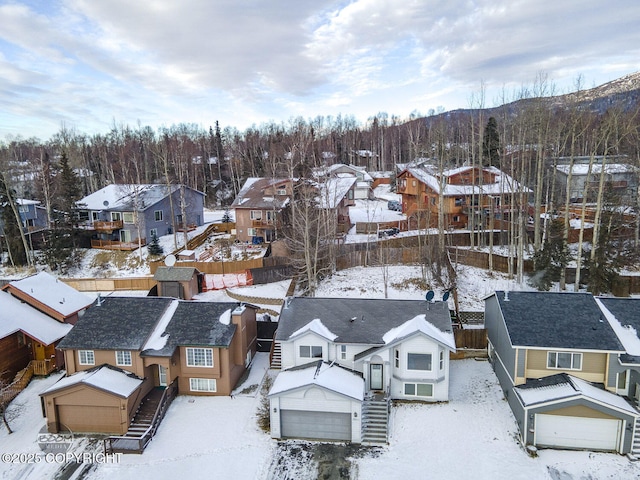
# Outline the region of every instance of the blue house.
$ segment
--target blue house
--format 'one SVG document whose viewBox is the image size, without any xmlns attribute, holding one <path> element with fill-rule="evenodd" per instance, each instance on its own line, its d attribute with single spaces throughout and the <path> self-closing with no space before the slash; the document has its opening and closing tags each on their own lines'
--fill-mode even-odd
<svg viewBox="0 0 640 480">
<path fill-rule="evenodd" d="M 177 231 L 190 230 L 203 224 L 204 193 L 183 185 L 149 184 L 111 184 L 85 197 L 77 202 L 80 212 L 80 227 L 94 232 L 91 244 L 93 248 L 122 249 L 136 249 L 140 240 L 143 245 L 155 235 L 159 237 Z"/>
<path fill-rule="evenodd" d="M 23 231 L 28 234 L 48 228 L 48 219 L 45 208 L 41 206 L 39 201 L 26 199 L 15 199 L 22 224 Z M 0 233 L 4 234 L 4 226 L 0 215 Z M 2 208 L 9 208 L 8 205 Z"/>
</svg>

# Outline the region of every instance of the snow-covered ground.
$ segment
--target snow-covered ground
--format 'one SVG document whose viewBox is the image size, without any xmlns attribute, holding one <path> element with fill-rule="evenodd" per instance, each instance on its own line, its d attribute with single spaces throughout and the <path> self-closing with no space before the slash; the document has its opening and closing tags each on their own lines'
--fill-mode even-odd
<svg viewBox="0 0 640 480">
<path fill-rule="evenodd" d="M 471 360 L 451 361 L 451 399 L 449 403 L 429 404 L 402 403 L 392 408 L 389 446 L 361 450 L 357 458 L 351 458 L 351 478 L 362 480 L 389 478 L 411 479 L 420 478 L 475 480 L 512 479 L 571 480 L 640 479 L 640 462 L 632 463 L 624 456 L 602 453 L 541 450 L 537 458 L 530 458 L 517 440 L 517 426 L 488 362 Z M 260 385 L 267 371 L 268 354 L 257 354 L 250 375 L 232 397 L 204 397 L 180 396 L 173 402 L 155 437 L 143 455 L 122 455 L 117 463 L 94 464 L 80 477 L 81 467 L 71 477 L 91 480 L 114 479 L 199 479 L 209 478 L 232 479 L 317 479 L 316 464 L 311 457 L 279 456 L 279 444 L 257 426 L 257 413 L 261 400 Z M 38 393 L 58 379 L 58 374 L 48 378 L 33 380 L 29 387 L 14 400 L 7 413 L 15 433 L 8 435 L 5 429 L 0 431 L 0 452 L 5 453 L 40 453 L 35 439 L 43 424 Z M 1 478 L 26 479 L 54 478 L 60 465 L 43 463 L 33 464 L 15 464 L 5 461 L 0 464 Z M 100 451 L 100 442 L 90 443 L 86 437 L 77 436 L 71 451 Z M 287 441 L 288 452 L 299 446 L 311 452 L 319 443 Z"/>
</svg>

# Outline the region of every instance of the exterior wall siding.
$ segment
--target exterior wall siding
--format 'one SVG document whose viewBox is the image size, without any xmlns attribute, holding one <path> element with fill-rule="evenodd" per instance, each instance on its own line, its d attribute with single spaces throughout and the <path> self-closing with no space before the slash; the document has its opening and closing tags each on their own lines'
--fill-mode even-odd
<svg viewBox="0 0 640 480">
<path fill-rule="evenodd" d="M 516 379 L 515 371 L 516 365 L 516 349 L 512 347 L 510 341 L 498 302 L 494 295 L 485 300 L 485 327 L 487 330 L 487 334 L 495 355 L 494 360 L 495 364 L 501 363 L 500 369 L 505 373 L 499 379 L 505 391 L 514 384 Z M 497 366 L 494 366 L 494 370 L 498 371 Z M 508 383 L 502 383 L 508 380 Z"/>
<path fill-rule="evenodd" d="M 562 352 L 567 350 L 558 349 L 550 350 L 533 350 L 529 349 L 527 353 L 527 359 L 526 378 L 539 378 L 563 372 L 565 372 L 591 382 L 601 383 L 605 383 L 605 378 L 607 358 L 607 353 L 584 352 L 582 356 L 582 370 L 573 370 L 553 369 L 547 368 L 547 352 L 552 351 Z"/>
</svg>

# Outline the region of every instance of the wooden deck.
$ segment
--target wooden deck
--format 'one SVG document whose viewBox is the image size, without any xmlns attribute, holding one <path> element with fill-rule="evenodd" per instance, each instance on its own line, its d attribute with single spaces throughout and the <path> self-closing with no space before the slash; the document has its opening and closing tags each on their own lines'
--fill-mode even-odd
<svg viewBox="0 0 640 480">
<path fill-rule="evenodd" d="M 137 249 L 139 245 L 138 241 L 126 242 L 113 241 L 109 240 L 91 239 L 91 248 L 101 249 L 112 250 L 131 251 Z M 146 244 L 146 239 L 142 238 L 140 244 L 140 245 L 145 246 Z"/>
</svg>

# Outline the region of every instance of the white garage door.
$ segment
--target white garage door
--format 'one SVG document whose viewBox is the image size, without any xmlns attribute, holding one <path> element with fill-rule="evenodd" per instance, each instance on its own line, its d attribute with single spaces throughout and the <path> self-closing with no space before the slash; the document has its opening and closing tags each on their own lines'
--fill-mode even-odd
<svg viewBox="0 0 640 480">
<path fill-rule="evenodd" d="M 302 438 L 326 440 L 351 440 L 351 415 L 347 413 L 319 412 L 311 411 L 281 410 L 281 434 L 283 438 Z"/>
<path fill-rule="evenodd" d="M 621 420 L 611 419 L 589 418 L 540 414 L 536 414 L 535 431 L 535 444 L 541 446 L 548 446 L 566 448 L 612 451 L 618 451 L 619 437 L 621 429 Z"/>
</svg>

